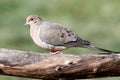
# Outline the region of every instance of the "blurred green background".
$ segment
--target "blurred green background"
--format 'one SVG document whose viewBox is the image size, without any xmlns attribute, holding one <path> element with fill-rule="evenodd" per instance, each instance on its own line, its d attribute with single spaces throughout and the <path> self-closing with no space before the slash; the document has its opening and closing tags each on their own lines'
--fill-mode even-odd
<svg viewBox="0 0 120 80">
<path fill-rule="evenodd" d="M 31 51 L 42 52 L 46 52 L 46 50 L 42 49 L 35 45 L 30 37 L 29 32 L 29 27 L 24 28 L 23 25 L 25 22 L 26 17 L 31 14 L 36 14 L 40 16 L 43 20 L 54 22 L 64 25 L 71 29 L 79 35 L 84 39 L 91 41 L 93 44 L 98 46 L 104 48 L 116 51 L 120 51 L 119 46 L 120 48 L 120 0 L 0 0 L 0 47 L 3 48 L 15 49 L 20 50 Z M 98 53 L 95 51 L 90 50 L 86 49 L 76 48 L 73 48 L 63 51 L 65 53 L 73 54 L 71 53 L 78 54 L 83 53 L 87 54 L 88 52 L 91 53 Z M 14 77 L 2 76 L 1 74 L 0 79 L 1 80 L 34 80 L 36 79 L 31 79 Z M 120 78 L 107 78 L 95 79 L 98 80 L 120 80 Z"/>
</svg>

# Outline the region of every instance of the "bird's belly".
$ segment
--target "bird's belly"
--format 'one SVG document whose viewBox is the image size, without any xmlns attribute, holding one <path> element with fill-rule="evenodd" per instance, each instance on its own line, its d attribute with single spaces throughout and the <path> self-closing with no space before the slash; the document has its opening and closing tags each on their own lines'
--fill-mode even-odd
<svg viewBox="0 0 120 80">
<path fill-rule="evenodd" d="M 36 39 L 34 40 L 35 44 L 39 45 L 38 46 L 51 51 L 60 51 L 66 49 L 68 47 L 60 46 L 56 46 L 48 44 L 44 42 L 39 39 Z"/>
</svg>

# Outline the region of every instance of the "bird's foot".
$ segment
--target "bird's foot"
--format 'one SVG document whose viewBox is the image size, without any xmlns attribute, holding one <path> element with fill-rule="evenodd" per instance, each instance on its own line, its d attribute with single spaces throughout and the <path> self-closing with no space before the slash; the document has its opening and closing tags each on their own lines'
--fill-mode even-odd
<svg viewBox="0 0 120 80">
<path fill-rule="evenodd" d="M 48 52 L 53 55 L 56 54 L 61 54 L 61 52 L 60 51 L 57 51 L 53 52 Z"/>
</svg>

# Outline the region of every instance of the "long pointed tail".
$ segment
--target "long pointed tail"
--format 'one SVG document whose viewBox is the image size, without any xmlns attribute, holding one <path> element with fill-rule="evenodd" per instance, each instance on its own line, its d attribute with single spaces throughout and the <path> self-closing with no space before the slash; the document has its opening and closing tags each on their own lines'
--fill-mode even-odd
<svg viewBox="0 0 120 80">
<path fill-rule="evenodd" d="M 115 54 L 119 53 L 120 53 L 120 52 L 117 52 L 105 49 L 101 48 L 91 45 L 85 45 L 87 46 L 83 46 L 86 48 L 96 50 L 109 53 L 117 53 Z"/>
</svg>

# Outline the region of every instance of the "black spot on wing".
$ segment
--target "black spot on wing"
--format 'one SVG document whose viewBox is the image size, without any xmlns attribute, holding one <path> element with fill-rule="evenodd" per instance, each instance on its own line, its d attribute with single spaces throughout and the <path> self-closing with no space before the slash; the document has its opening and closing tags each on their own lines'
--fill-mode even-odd
<svg viewBox="0 0 120 80">
<path fill-rule="evenodd" d="M 71 33 L 73 31 L 70 30 L 66 30 L 67 33 Z"/>
<path fill-rule="evenodd" d="M 68 36 L 71 36 L 71 34 L 68 34 Z"/>
<path fill-rule="evenodd" d="M 66 34 L 67 33 L 69 37 L 72 36 L 76 35 L 70 30 L 66 30 Z"/>
<path fill-rule="evenodd" d="M 64 36 L 64 33 L 61 33 L 61 38 L 65 37 Z"/>
</svg>

